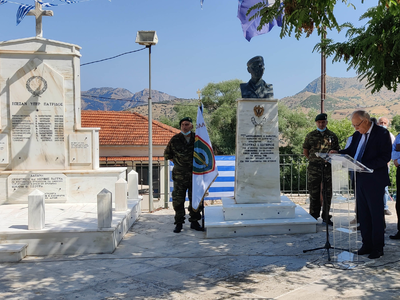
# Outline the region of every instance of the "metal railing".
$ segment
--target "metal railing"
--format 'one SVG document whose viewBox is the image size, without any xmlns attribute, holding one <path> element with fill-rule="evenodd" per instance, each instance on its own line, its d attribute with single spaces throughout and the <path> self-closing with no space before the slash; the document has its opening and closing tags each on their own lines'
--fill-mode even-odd
<svg viewBox="0 0 400 300">
<path fill-rule="evenodd" d="M 295 196 L 308 195 L 308 175 L 307 173 L 308 161 L 304 155 L 296 154 L 280 154 L 280 186 L 281 192 L 287 195 Z M 101 167 L 127 167 L 126 173 L 126 177 L 131 170 L 135 170 L 138 174 L 139 180 L 139 193 L 143 195 L 148 194 L 148 161 L 134 161 L 112 160 L 100 161 Z M 158 160 L 153 161 L 153 188 L 154 197 L 159 199 L 164 195 L 164 191 L 160 191 L 161 183 L 161 173 L 160 175 L 161 167 L 166 162 Z M 395 167 L 392 163 L 390 166 L 391 169 L 390 174 L 392 186 L 389 187 L 389 191 L 392 196 L 396 194 Z"/>
</svg>

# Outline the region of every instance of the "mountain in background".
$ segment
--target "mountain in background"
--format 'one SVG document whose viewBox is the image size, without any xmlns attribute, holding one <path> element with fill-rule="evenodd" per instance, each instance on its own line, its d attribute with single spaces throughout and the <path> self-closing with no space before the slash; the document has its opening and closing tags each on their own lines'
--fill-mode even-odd
<svg viewBox="0 0 400 300">
<path fill-rule="evenodd" d="M 149 89 L 145 89 L 134 94 L 127 89 L 102 87 L 103 88 L 93 88 L 88 91 L 84 91 L 81 93 L 82 105 L 82 110 L 92 110 L 115 111 L 122 111 L 142 105 L 148 105 Z M 152 90 L 151 97 L 153 102 L 157 103 L 158 102 L 170 101 L 176 99 L 176 97 L 156 90 Z"/>
<path fill-rule="evenodd" d="M 325 111 L 332 111 L 335 118 L 347 116 L 356 109 L 364 109 L 374 115 L 380 116 L 384 115 L 390 117 L 396 115 L 400 110 L 400 92 L 395 93 L 383 87 L 379 93 L 371 94 L 371 89 L 365 89 L 366 80 L 359 82 L 358 77 L 348 78 L 342 78 L 326 76 L 326 95 L 324 103 L 324 107 Z M 286 97 L 279 100 L 292 109 L 300 107 L 305 111 L 312 108 L 320 110 L 321 100 L 321 78 L 319 77 L 310 83 L 301 91 L 293 96 Z"/>
<path fill-rule="evenodd" d="M 395 93 L 384 88 L 379 93 L 371 94 L 371 89 L 365 89 L 366 81 L 359 82 L 357 77 L 349 78 L 341 78 L 326 76 L 326 99 L 324 102 L 324 109 L 328 112 L 332 112 L 332 116 L 337 119 L 349 116 L 355 109 L 365 109 L 371 114 L 377 116 L 385 116 L 390 118 L 400 113 L 400 92 Z M 106 111 L 110 110 L 117 111 L 127 110 L 137 112 L 143 115 L 147 115 L 148 111 L 147 104 L 148 102 L 149 90 L 145 89 L 134 94 L 126 89 L 120 88 L 95 88 L 82 92 L 82 109 L 87 110 L 102 110 Z M 321 100 L 321 80 L 320 77 L 311 82 L 302 90 L 298 93 L 292 96 L 283 98 L 279 100 L 291 109 L 296 109 L 300 108 L 304 111 L 311 109 L 320 110 Z M 161 116 L 166 116 L 172 118 L 177 113 L 173 110 L 173 106 L 184 103 L 195 99 L 181 99 L 156 90 L 152 90 L 153 115 L 153 119 L 159 120 Z"/>
</svg>

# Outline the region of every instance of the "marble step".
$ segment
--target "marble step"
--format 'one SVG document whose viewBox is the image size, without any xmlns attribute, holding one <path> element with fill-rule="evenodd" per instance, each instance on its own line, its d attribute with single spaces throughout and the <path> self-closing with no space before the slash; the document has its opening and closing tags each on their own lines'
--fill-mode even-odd
<svg viewBox="0 0 400 300">
<path fill-rule="evenodd" d="M 0 263 L 9 262 L 18 262 L 22 260 L 27 254 L 27 250 L 28 244 L 0 244 Z"/>
<path fill-rule="evenodd" d="M 275 234 L 286 234 L 309 233 L 315 233 L 317 221 L 312 217 L 300 206 L 296 206 L 295 211 L 295 217 L 293 218 L 253 220 L 235 220 L 227 221 L 224 219 L 223 206 L 209 206 L 205 208 L 204 218 L 205 216 L 206 238 L 217 238 L 240 237 Z"/>
<path fill-rule="evenodd" d="M 281 203 L 267 203 L 245 204 L 236 204 L 234 198 L 222 198 L 224 217 L 225 221 L 240 220 L 246 220 L 269 219 L 276 219 L 295 218 L 295 209 L 296 205 L 286 196 L 281 196 Z"/>
</svg>

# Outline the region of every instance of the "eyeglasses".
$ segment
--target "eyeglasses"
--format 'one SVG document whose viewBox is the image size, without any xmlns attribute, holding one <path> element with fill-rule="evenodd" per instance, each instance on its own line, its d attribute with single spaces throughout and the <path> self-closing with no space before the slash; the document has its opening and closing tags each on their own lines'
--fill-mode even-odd
<svg viewBox="0 0 400 300">
<path fill-rule="evenodd" d="M 360 123 L 355 125 L 353 124 L 351 125 L 355 128 L 358 127 L 363 123 L 365 119 L 363 119 Z"/>
</svg>

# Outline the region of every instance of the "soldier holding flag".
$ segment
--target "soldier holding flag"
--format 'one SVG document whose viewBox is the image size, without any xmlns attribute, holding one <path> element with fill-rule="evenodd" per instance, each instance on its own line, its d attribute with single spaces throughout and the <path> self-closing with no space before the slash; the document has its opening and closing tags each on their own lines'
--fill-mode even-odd
<svg viewBox="0 0 400 300">
<path fill-rule="evenodd" d="M 193 127 L 192 120 L 190 117 L 186 117 L 179 121 L 181 132 L 172 137 L 167 146 L 164 152 L 165 159 L 171 160 L 174 164 L 172 175 L 174 186 L 172 194 L 173 207 L 175 211 L 175 221 L 174 223 L 176 226 L 173 232 L 177 233 L 181 232 L 185 218 L 185 206 L 186 191 L 188 191 L 189 203 L 189 222 L 191 222 L 191 229 L 199 231 L 203 231 L 203 227 L 198 222 L 201 218 L 201 209 L 193 210 L 192 205 L 192 180 L 193 158 L 195 139 L 195 134 L 191 131 Z"/>
</svg>

